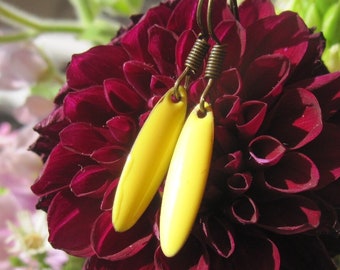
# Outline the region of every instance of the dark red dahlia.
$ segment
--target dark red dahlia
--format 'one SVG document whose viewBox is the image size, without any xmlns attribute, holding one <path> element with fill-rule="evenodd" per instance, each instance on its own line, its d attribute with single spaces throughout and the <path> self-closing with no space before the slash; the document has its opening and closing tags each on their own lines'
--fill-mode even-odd
<svg viewBox="0 0 340 270">
<path fill-rule="evenodd" d="M 339 119 L 340 97 L 340 73 L 329 73 L 320 59 L 325 43 L 322 35 L 311 31 L 295 13 L 286 12 L 276 16 L 270 0 L 246 0 L 239 8 L 240 21 L 236 20 L 223 0 L 214 3 L 214 31 L 223 44 L 227 44 L 227 54 L 223 71 L 214 90 L 209 97 L 215 115 L 215 137 L 212 162 L 205 194 L 195 225 L 187 242 L 178 255 L 170 259 L 164 256 L 159 246 L 158 220 L 161 195 L 157 194 L 148 209 L 133 228 L 123 233 L 115 232 L 111 220 L 112 203 L 123 165 L 135 138 L 153 106 L 171 86 L 184 68 L 184 62 L 199 32 L 195 19 L 197 0 L 179 0 L 167 2 L 151 9 L 142 17 L 135 17 L 130 28 L 122 31 L 110 44 L 96 47 L 73 57 L 67 71 L 67 83 L 55 99 L 56 109 L 35 128 L 41 135 L 32 149 L 45 160 L 45 167 L 32 189 L 40 198 L 37 207 L 47 211 L 51 245 L 73 255 L 87 258 L 85 269 L 229 269 L 237 270 L 308 269 L 335 269 L 331 257 L 340 252 L 338 213 L 340 202 L 340 123 Z M 190 110 L 198 101 L 207 81 L 199 73 L 191 83 L 188 91 Z"/>
</svg>

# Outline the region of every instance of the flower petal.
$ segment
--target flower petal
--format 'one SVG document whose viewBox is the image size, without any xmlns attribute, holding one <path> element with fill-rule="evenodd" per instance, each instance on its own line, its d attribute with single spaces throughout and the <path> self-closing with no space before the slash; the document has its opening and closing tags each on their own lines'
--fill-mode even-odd
<svg viewBox="0 0 340 270">
<path fill-rule="evenodd" d="M 124 63 L 123 68 L 125 77 L 127 81 L 133 88 L 143 99 L 147 100 L 149 99 L 151 95 L 150 86 L 151 77 L 156 74 L 156 70 L 151 66 L 143 62 L 137 61 L 128 61 Z"/>
<path fill-rule="evenodd" d="M 108 121 L 106 123 L 109 130 L 114 139 L 119 143 L 125 145 L 132 142 L 132 140 L 136 137 L 137 129 L 136 124 L 134 121 L 134 119 L 127 116 L 117 116 L 112 118 Z"/>
<path fill-rule="evenodd" d="M 121 42 L 124 48 L 132 58 L 139 61 L 148 63 L 153 64 L 152 57 L 144 48 L 148 42 L 148 30 L 151 26 L 156 25 L 164 26 L 170 15 L 171 11 L 168 6 L 164 5 L 160 5 L 159 7 L 149 9 L 149 11 L 140 19 L 139 23 L 129 30 L 129 34 L 125 35 L 121 38 Z M 136 44 L 140 44 L 144 46 L 136 46 Z"/>
<path fill-rule="evenodd" d="M 195 22 L 196 22 L 196 15 L 197 1 L 193 0 L 189 0 L 187 1 L 180 1 L 175 7 L 168 21 L 167 26 L 168 29 L 178 34 L 183 32 L 187 30 L 188 29 L 192 29 L 196 32 L 200 31 L 197 26 Z"/>
<path fill-rule="evenodd" d="M 215 132 L 215 141 L 220 148 L 221 148 L 223 152 L 228 153 L 235 151 L 237 148 L 238 139 L 236 135 L 225 127 L 220 125 L 217 125 L 216 124 L 214 134 Z"/>
<path fill-rule="evenodd" d="M 196 269 L 209 270 L 209 264 L 205 255 L 206 251 L 199 241 L 193 237 L 189 237 L 189 238 L 184 246 L 176 256 L 169 258 L 165 256 L 162 252 L 160 247 L 157 248 L 155 252 L 155 270 L 169 270 L 173 269 L 180 270 L 192 270 Z"/>
<path fill-rule="evenodd" d="M 222 96 L 224 94 L 229 95 L 233 95 L 237 96 L 240 92 L 242 88 L 242 81 L 241 76 L 237 69 L 236 68 L 232 68 L 224 71 L 222 73 L 216 87 L 217 87 L 218 91 Z"/>
<path fill-rule="evenodd" d="M 257 133 L 261 126 L 263 122 L 266 115 L 267 109 L 267 104 L 263 102 L 259 101 L 247 101 L 243 103 L 242 103 L 238 117 L 237 121 L 236 126 L 240 134 L 243 138 L 248 139 L 252 137 Z"/>
<path fill-rule="evenodd" d="M 250 155 L 257 164 L 263 166 L 271 166 L 279 162 L 279 161 L 285 152 L 285 147 L 276 139 L 270 136 L 263 135 L 258 137 L 257 137 L 250 142 L 248 146 L 249 148 L 249 153 Z"/>
<path fill-rule="evenodd" d="M 176 76 L 175 67 L 175 49 L 177 41 L 173 33 L 166 29 L 166 28 L 155 25 L 149 29 L 149 38 L 148 51 L 152 56 L 157 66 L 160 73 L 165 75 L 172 76 Z"/>
<path fill-rule="evenodd" d="M 33 192 L 39 195 L 45 195 L 62 189 L 68 186 L 72 178 L 79 170 L 80 166 L 84 166 L 92 163 L 90 159 L 65 149 L 61 144 L 58 144 L 53 150 L 50 155 L 45 164 L 42 172 L 40 176 L 37 181 L 33 184 L 31 188 Z M 53 181 L 50 180 L 53 179 Z"/>
<path fill-rule="evenodd" d="M 328 253 L 326 248 L 322 240 L 318 237 L 307 235 L 297 235 L 289 236 L 285 235 L 283 236 L 279 236 L 274 239 L 275 243 L 277 243 L 280 252 L 282 269 L 299 269 L 318 270 L 323 269 L 336 270 L 337 268 L 334 264 L 331 257 Z"/>
<path fill-rule="evenodd" d="M 96 256 L 93 256 L 87 259 L 83 268 L 87 270 L 110 270 L 108 269 L 121 270 L 133 269 L 144 270 L 154 270 L 153 254 L 155 247 L 155 243 L 150 243 L 149 245 L 135 255 L 129 258 L 122 260 L 117 261 L 113 261 L 101 259 Z"/>
<path fill-rule="evenodd" d="M 95 85 L 101 85 L 105 79 L 111 78 L 113 77 L 118 78 L 123 76 L 122 68 L 122 64 L 129 59 L 125 51 L 119 46 L 114 46 L 108 45 L 106 46 L 99 46 L 92 48 L 86 52 L 81 54 L 75 54 L 72 58 L 71 62 L 67 70 L 66 75 L 68 79 L 67 82 L 70 88 L 77 89 L 81 89 L 89 87 Z"/>
<path fill-rule="evenodd" d="M 78 154 L 89 155 L 99 148 L 103 147 L 109 143 L 107 139 L 109 136 L 108 129 L 98 128 L 93 126 L 87 123 L 72 123 L 60 132 L 60 140 L 62 145 L 66 148 Z"/>
<path fill-rule="evenodd" d="M 34 126 L 34 130 L 45 135 L 49 135 L 50 136 L 55 135 L 52 137 L 58 137 L 58 135 L 53 132 L 58 132 L 70 122 L 65 118 L 64 110 L 63 107 L 57 106 L 56 107 L 49 115 L 36 125 Z"/>
<path fill-rule="evenodd" d="M 253 224 L 257 222 L 259 217 L 259 213 L 257 207 L 255 203 L 250 197 L 244 196 L 243 197 L 236 200 L 232 203 L 231 208 L 231 212 L 233 216 L 239 223 L 244 224 Z"/>
<path fill-rule="evenodd" d="M 248 67 L 251 60 L 263 55 L 272 54 L 277 54 L 282 55 L 289 59 L 289 61 L 294 68 L 300 62 L 304 56 L 308 46 L 308 42 L 309 30 L 299 16 L 295 13 L 287 11 L 282 13 L 277 16 L 270 16 L 255 22 L 247 28 L 247 46 L 241 69 Z"/>
<path fill-rule="evenodd" d="M 113 176 L 119 175 L 122 169 L 127 157 L 128 151 L 127 149 L 118 145 L 109 145 L 95 150 L 90 157 L 102 165 L 107 169 L 113 174 Z"/>
<path fill-rule="evenodd" d="M 79 197 L 84 196 L 95 198 L 101 198 L 103 195 L 108 185 L 108 182 L 111 176 L 109 172 L 104 168 L 97 165 L 91 165 L 80 169 L 76 175 L 73 178 L 70 184 L 70 188 L 75 195 Z"/>
<path fill-rule="evenodd" d="M 245 1 L 240 5 L 239 10 L 240 21 L 244 27 L 247 27 L 252 24 L 259 20 L 269 16 L 275 15 L 275 11 L 273 3 L 270 1 Z"/>
<path fill-rule="evenodd" d="M 298 82 L 307 78 L 311 78 L 316 79 L 318 75 L 326 74 L 329 72 L 327 68 L 324 63 L 320 60 L 325 49 L 326 45 L 326 40 L 321 32 L 315 32 L 308 36 L 308 47 L 306 52 L 303 58 L 294 71 L 294 73 L 290 79 L 290 81 L 294 82 Z"/>
<path fill-rule="evenodd" d="M 104 212 L 99 216 L 94 224 L 93 229 L 91 236 L 91 239 L 94 250 L 100 258 L 106 259 L 114 261 L 119 260 L 123 260 L 135 255 L 139 252 L 149 243 L 152 238 L 152 231 L 148 225 L 148 222 L 145 218 L 138 221 L 139 223 L 131 229 L 123 233 L 119 233 L 114 230 L 112 223 L 111 212 Z"/>
<path fill-rule="evenodd" d="M 243 80 L 243 87 L 242 91 L 241 96 L 248 100 L 254 99 L 255 100 L 261 100 L 268 103 L 273 103 L 278 97 L 281 94 L 283 86 L 290 72 L 290 64 L 289 60 L 285 57 L 281 55 L 265 55 L 257 58 L 251 63 L 247 69 L 245 76 Z"/>
<path fill-rule="evenodd" d="M 230 191 L 235 194 L 238 195 L 244 194 L 247 190 L 248 191 L 251 186 L 252 182 L 252 175 L 249 173 L 235 173 L 235 174 L 228 178 L 227 181 L 227 186 Z"/>
<path fill-rule="evenodd" d="M 239 65 L 245 50 L 246 40 L 246 32 L 244 28 L 233 18 L 232 20 L 225 20 L 219 23 L 215 29 L 215 33 L 218 38 L 222 44 L 227 44 L 227 53 L 225 57 L 223 67 L 224 65 L 224 69 L 228 69 L 232 67 L 235 67 Z M 233 52 L 229 54 L 228 52 Z"/>
<path fill-rule="evenodd" d="M 256 231 L 250 231 L 246 232 L 239 232 L 238 234 L 239 238 L 235 241 L 236 248 L 235 255 L 231 257 L 232 265 L 236 265 L 237 269 L 248 270 L 279 270 L 281 264 L 280 251 L 275 243 L 270 239 Z M 229 269 L 235 269 L 233 266 Z"/>
<path fill-rule="evenodd" d="M 281 192 L 291 193 L 295 193 L 304 191 L 309 190 L 314 188 L 318 185 L 319 177 L 319 172 L 315 164 L 306 156 L 300 153 L 294 152 L 286 153 L 276 165 L 266 169 L 264 172 L 265 182 L 267 187 Z"/>
<path fill-rule="evenodd" d="M 188 56 L 188 55 L 192 48 L 194 44 L 197 37 L 196 36 L 193 30 L 186 30 L 180 35 L 176 44 L 176 49 L 175 54 L 177 69 L 177 74 L 181 74 L 184 70 L 186 66 L 185 67 L 185 62 Z M 201 70 L 196 73 L 201 74 Z"/>
<path fill-rule="evenodd" d="M 235 151 L 237 152 L 230 153 L 227 155 L 221 157 L 217 160 L 216 165 L 224 171 L 224 173 L 231 174 L 235 173 L 241 170 L 241 169 L 243 165 L 243 155 L 242 151 Z"/>
<path fill-rule="evenodd" d="M 303 148 L 302 152 L 309 156 L 317 166 L 320 174 L 320 178 L 318 188 L 324 187 L 332 182 L 337 180 L 340 176 L 340 151 L 337 149 L 340 149 L 340 142 L 339 137 L 340 131 L 340 127 L 332 124 L 325 124 L 323 130 L 319 136 L 310 143 Z"/>
<path fill-rule="evenodd" d="M 101 207 L 102 210 L 104 211 L 111 210 L 113 206 L 114 194 L 115 196 L 116 189 L 118 184 L 119 178 L 117 178 L 111 182 L 107 188 L 103 196 Z"/>
<path fill-rule="evenodd" d="M 310 142 L 318 136 L 322 130 L 323 125 L 321 111 L 319 104 L 315 96 L 309 91 L 302 89 L 298 89 L 295 91 L 287 91 L 283 94 L 278 103 L 275 107 L 270 120 L 270 126 L 267 133 L 277 138 L 286 146 L 292 149 L 300 148 Z"/>
<path fill-rule="evenodd" d="M 320 223 L 321 214 L 320 210 L 314 201 L 306 197 L 294 195 L 296 196 L 284 197 L 280 199 L 258 203 L 260 220 L 259 218 L 258 224 L 262 227 L 268 230 L 281 234 L 296 234 L 308 231 L 317 228 Z"/>
<path fill-rule="evenodd" d="M 308 90 L 312 92 L 316 97 L 318 101 L 322 111 L 323 119 L 328 119 L 335 113 L 339 110 L 340 104 L 340 92 L 339 88 L 340 80 L 340 72 L 334 72 L 336 73 L 331 73 L 320 76 L 315 77 L 297 82 L 289 88 L 296 89 L 303 88 Z"/>
<path fill-rule="evenodd" d="M 235 249 L 235 242 L 233 236 L 229 227 L 227 224 L 227 220 L 221 220 L 217 218 L 212 216 L 213 217 L 205 218 L 202 222 L 202 229 L 204 234 L 207 239 L 208 244 L 211 246 L 216 253 L 225 258 L 230 257 L 233 253 Z"/>
<path fill-rule="evenodd" d="M 63 192 L 59 192 L 53 199 L 49 208 L 47 219 L 49 227 L 49 240 L 53 247 L 64 250 L 75 256 L 89 257 L 94 254 L 90 241 L 90 234 L 93 224 L 100 212 L 99 208 L 100 200 L 85 198 L 77 198 L 69 191 L 65 191 Z"/>
<path fill-rule="evenodd" d="M 72 122 L 89 122 L 95 125 L 100 126 L 104 124 L 106 120 L 112 117 L 114 113 L 106 101 L 104 94 L 103 88 L 100 86 L 94 86 L 82 91 L 69 93 L 66 97 L 64 101 L 64 108 L 65 116 Z"/>
<path fill-rule="evenodd" d="M 224 125 L 224 126 L 232 124 L 237 120 L 240 109 L 240 100 L 237 96 L 223 95 L 216 100 L 213 107 L 214 112 L 215 120 L 218 124 Z"/>
<path fill-rule="evenodd" d="M 152 93 L 155 95 L 159 96 L 163 96 L 174 84 L 174 80 L 171 78 L 167 76 L 159 75 L 153 75 L 151 79 L 150 88 Z"/>
<path fill-rule="evenodd" d="M 119 79 L 109 79 L 104 81 L 104 86 L 105 96 L 112 109 L 118 114 L 127 115 L 138 113 L 145 107 L 145 102 L 139 94 L 134 91 L 123 81 Z"/>
</svg>

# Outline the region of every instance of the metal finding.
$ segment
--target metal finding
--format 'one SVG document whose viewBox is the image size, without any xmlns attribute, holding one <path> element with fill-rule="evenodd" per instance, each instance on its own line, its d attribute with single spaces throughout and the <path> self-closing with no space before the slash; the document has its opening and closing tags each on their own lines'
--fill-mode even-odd
<svg viewBox="0 0 340 270">
<path fill-rule="evenodd" d="M 205 77 L 208 78 L 213 79 L 217 79 L 220 75 L 223 69 L 223 64 L 226 53 L 226 49 L 227 45 L 215 44 L 212 48 L 210 53 L 205 71 Z"/>
<path fill-rule="evenodd" d="M 204 106 L 205 100 L 205 98 L 208 93 L 213 86 L 216 80 L 220 75 L 223 69 L 223 64 L 226 53 L 226 44 L 223 45 L 219 44 L 215 44 L 212 49 L 209 56 L 208 61 L 205 72 L 205 78 L 209 78 L 207 85 L 204 90 L 200 98 L 200 112 L 204 115 L 206 111 Z"/>
<path fill-rule="evenodd" d="M 198 71 L 201 66 L 204 59 L 208 51 L 210 46 L 207 41 L 204 37 L 200 35 L 196 40 L 185 62 L 185 66 L 188 67 L 195 73 Z"/>
<path fill-rule="evenodd" d="M 237 0 L 231 0 L 230 3 L 231 1 L 230 6 L 230 8 L 235 18 L 235 19 L 239 21 L 239 15 L 238 11 Z"/>
<path fill-rule="evenodd" d="M 220 41 L 217 37 L 214 31 L 212 23 L 213 0 L 209 0 L 208 5 L 207 24 L 208 28 L 208 32 L 211 37 L 216 43 L 212 48 L 209 56 L 205 72 L 205 78 L 209 78 L 207 85 L 204 90 L 201 96 L 199 106 L 201 114 L 205 115 L 206 111 L 204 105 L 206 96 L 210 90 L 213 86 L 216 80 L 220 75 L 223 69 L 223 64 L 226 53 L 226 44 L 222 45 Z"/>
<path fill-rule="evenodd" d="M 189 53 L 185 63 L 186 68 L 178 78 L 175 83 L 174 88 L 174 95 L 176 100 L 180 99 L 179 86 L 182 80 L 187 77 L 186 82 L 187 85 L 189 75 L 194 74 L 198 71 L 202 64 L 204 59 L 205 58 L 210 46 L 207 40 L 209 37 L 208 33 L 205 30 L 202 24 L 202 11 L 204 0 L 199 0 L 196 13 L 196 17 L 197 23 L 201 30 L 201 32 L 195 42 L 192 48 Z"/>
</svg>

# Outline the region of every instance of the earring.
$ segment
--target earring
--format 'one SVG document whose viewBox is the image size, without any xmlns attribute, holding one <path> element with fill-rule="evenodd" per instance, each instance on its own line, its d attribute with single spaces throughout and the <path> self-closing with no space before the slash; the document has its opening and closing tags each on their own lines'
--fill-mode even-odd
<svg viewBox="0 0 340 270">
<path fill-rule="evenodd" d="M 214 135 L 214 119 L 211 105 L 204 99 L 221 73 L 226 52 L 226 45 L 221 45 L 213 30 L 212 21 L 211 17 L 213 0 L 209 0 L 207 18 L 209 35 L 216 43 L 212 48 L 208 60 L 205 72 L 205 77 L 209 79 L 207 85 L 203 92 L 199 103 L 190 114 L 185 123 L 179 137 L 171 160 L 165 184 L 160 215 L 160 242 L 163 253 L 168 257 L 172 257 L 179 251 L 186 241 L 189 235 L 196 218 L 204 192 L 209 171 L 213 145 Z"/>
<path fill-rule="evenodd" d="M 116 231 L 122 232 L 128 230 L 134 225 L 144 212 L 150 203 L 160 186 L 165 176 L 179 135 L 182 129 L 185 120 L 187 105 L 186 89 L 181 84 L 185 78 L 185 87 L 191 75 L 198 71 L 209 49 L 209 45 L 207 41 L 207 34 L 202 30 L 191 50 L 186 60 L 185 64 L 186 68 L 176 81 L 173 88 L 169 89 L 154 107 L 139 133 L 128 156 L 122 171 L 113 203 L 112 216 L 112 222 Z M 197 11 L 197 22 L 200 26 L 200 19 L 203 2 L 203 0 L 199 0 Z"/>
</svg>

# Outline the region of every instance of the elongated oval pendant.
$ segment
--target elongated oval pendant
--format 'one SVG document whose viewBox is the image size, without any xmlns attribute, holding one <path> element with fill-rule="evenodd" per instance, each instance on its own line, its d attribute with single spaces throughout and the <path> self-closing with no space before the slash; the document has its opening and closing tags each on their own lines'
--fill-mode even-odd
<svg viewBox="0 0 340 270">
<path fill-rule="evenodd" d="M 186 241 L 191 231 L 198 212 L 205 188 L 210 166 L 213 145 L 214 131 L 214 123 L 213 114 L 210 106 L 205 102 L 206 112 L 206 116 L 198 117 L 199 111 L 199 105 L 194 108 L 185 123 L 176 145 L 167 176 L 162 201 L 160 219 L 160 241 L 162 250 L 165 255 L 169 257 L 173 256 L 179 251 Z"/>
<path fill-rule="evenodd" d="M 134 225 L 147 208 L 153 198 L 166 174 L 175 146 L 186 116 L 187 101 L 185 89 L 180 85 L 179 90 L 181 98 L 178 102 L 173 102 L 173 87 L 168 91 L 155 106 L 144 124 L 136 139 L 125 164 L 118 185 L 114 200 L 112 212 L 112 220 L 115 230 L 121 232 L 128 230 Z"/>
</svg>

